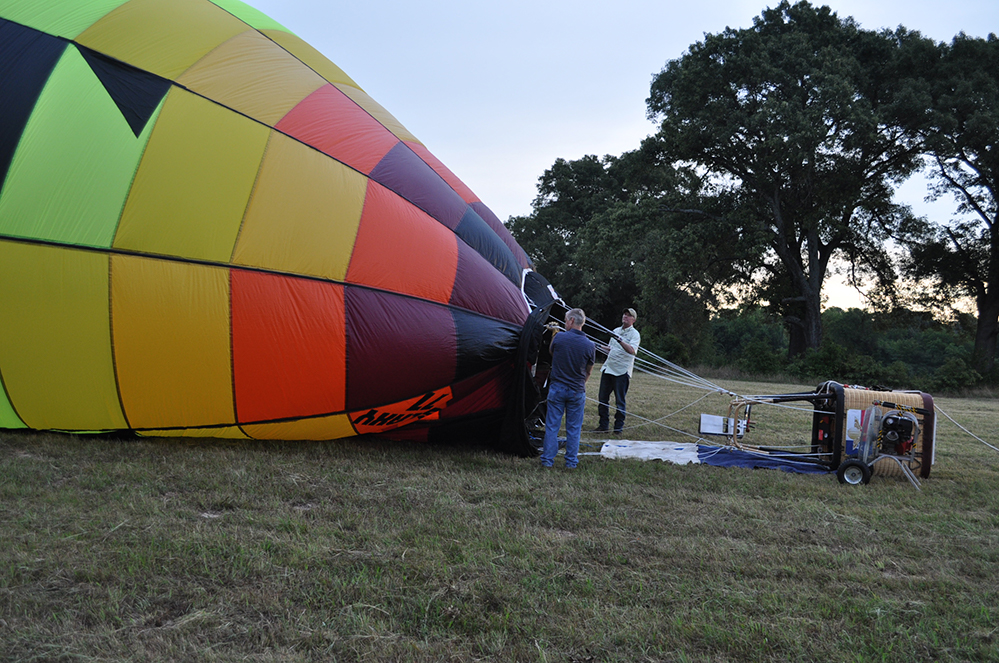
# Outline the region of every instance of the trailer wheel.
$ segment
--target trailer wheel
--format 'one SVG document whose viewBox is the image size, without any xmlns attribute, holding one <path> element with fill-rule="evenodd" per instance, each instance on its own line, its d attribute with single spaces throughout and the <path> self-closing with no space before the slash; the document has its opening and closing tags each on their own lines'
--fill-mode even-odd
<svg viewBox="0 0 999 663">
<path fill-rule="evenodd" d="M 868 484 L 871 477 L 871 470 L 869 466 L 863 462 L 857 459 L 848 459 L 841 464 L 837 471 L 837 477 L 840 483 L 854 485 Z"/>
</svg>

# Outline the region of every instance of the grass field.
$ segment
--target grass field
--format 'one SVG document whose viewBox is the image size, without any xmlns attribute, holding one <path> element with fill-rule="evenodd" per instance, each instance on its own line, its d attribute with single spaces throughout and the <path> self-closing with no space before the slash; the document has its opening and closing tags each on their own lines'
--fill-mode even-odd
<svg viewBox="0 0 999 663">
<path fill-rule="evenodd" d="M 8 661 L 552 661 L 999 661 L 999 454 L 940 418 L 937 462 L 920 493 L 903 479 L 875 477 L 868 486 L 842 487 L 833 476 L 584 458 L 577 472 L 539 471 L 536 460 L 500 455 L 476 446 L 434 447 L 372 439 L 305 443 L 240 443 L 206 440 L 127 440 L 26 432 L 0 432 L 0 659 Z M 638 375 L 631 389 L 632 425 L 673 414 L 657 424 L 629 427 L 629 438 L 686 440 L 661 424 L 694 431 L 699 412 L 726 414 L 727 399 L 715 395 L 689 406 L 700 395 Z M 992 398 L 936 399 L 939 408 L 997 447 L 999 402 Z M 807 441 L 809 414 L 775 409 L 755 412 L 754 443 Z M 781 393 L 815 386 L 724 383 L 738 393 Z M 589 405 L 586 426 L 595 425 L 595 407 Z"/>
</svg>

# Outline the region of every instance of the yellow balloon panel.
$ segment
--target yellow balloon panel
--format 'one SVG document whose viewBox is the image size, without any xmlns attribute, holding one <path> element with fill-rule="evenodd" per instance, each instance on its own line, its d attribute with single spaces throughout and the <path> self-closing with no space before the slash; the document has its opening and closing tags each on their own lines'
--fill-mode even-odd
<svg viewBox="0 0 999 663">
<path fill-rule="evenodd" d="M 355 88 L 359 87 L 343 70 L 329 60 L 313 47 L 294 34 L 288 32 L 270 29 L 265 29 L 260 31 L 274 41 L 329 82 L 335 84 L 344 84 Z"/>
<path fill-rule="evenodd" d="M 207 0 L 129 0 L 79 35 L 78 43 L 139 68 L 173 80 L 212 50 L 234 36 L 248 30 L 249 26 Z"/>
<path fill-rule="evenodd" d="M 0 369 L 13 407 L 28 426 L 37 429 L 95 430 L 123 429 L 127 427 L 119 402 L 113 370 L 110 323 L 108 312 L 108 258 L 106 254 L 47 246 L 0 241 L 0 362 Z"/>
<path fill-rule="evenodd" d="M 269 128 L 184 90 L 174 87 L 168 96 L 137 172 L 114 242 L 114 248 L 228 263 L 267 141 Z"/>
<path fill-rule="evenodd" d="M 344 414 L 285 422 L 266 424 L 245 425 L 242 427 L 246 434 L 255 439 L 308 440 L 323 440 L 336 439 L 353 436 L 357 434 L 351 424 L 348 416 Z"/>
<path fill-rule="evenodd" d="M 367 178 L 329 157 L 278 132 L 273 132 L 233 255 L 233 262 L 237 264 L 332 279 L 342 281 L 345 277 L 365 201 Z"/>
<path fill-rule="evenodd" d="M 179 84 L 272 127 L 300 101 L 326 83 L 322 78 L 272 41 L 255 31 L 248 31 L 231 39 L 217 48 L 191 68 L 178 79 Z"/>
<path fill-rule="evenodd" d="M 226 439 L 244 440 L 251 439 L 238 427 L 223 427 L 219 428 L 214 427 L 210 428 L 175 429 L 157 430 L 144 430 L 138 432 L 143 437 L 217 438 Z"/>
<path fill-rule="evenodd" d="M 228 269 L 173 261 L 114 255 L 111 262 L 112 304 L 115 357 L 122 403 L 132 428 L 158 428 L 235 423 L 232 384 L 229 315 Z"/>
</svg>

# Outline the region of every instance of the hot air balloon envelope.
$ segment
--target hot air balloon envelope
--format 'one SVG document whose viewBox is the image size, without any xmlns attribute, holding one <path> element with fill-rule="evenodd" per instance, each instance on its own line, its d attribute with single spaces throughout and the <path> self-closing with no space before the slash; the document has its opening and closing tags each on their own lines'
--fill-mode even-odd
<svg viewBox="0 0 999 663">
<path fill-rule="evenodd" d="M 145 434 L 270 439 L 325 439 L 502 414 L 520 370 L 514 364 L 522 328 L 535 302 L 523 290 L 532 264 L 495 215 L 418 140 L 339 68 L 278 23 L 236 0 L 0 0 L 0 383 L 0 427 L 88 431 L 131 429 Z"/>
</svg>

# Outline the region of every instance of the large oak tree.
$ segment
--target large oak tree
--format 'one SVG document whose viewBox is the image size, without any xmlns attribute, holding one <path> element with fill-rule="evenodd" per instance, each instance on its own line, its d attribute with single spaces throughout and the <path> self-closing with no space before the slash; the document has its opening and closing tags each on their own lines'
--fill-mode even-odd
<svg viewBox="0 0 999 663">
<path fill-rule="evenodd" d="M 749 217 L 766 239 L 767 249 L 760 292 L 774 295 L 788 325 L 792 356 L 820 345 L 822 286 L 834 257 L 849 260 L 859 274 L 891 284 L 894 276 L 883 242 L 906 216 L 906 209 L 893 203 L 893 186 L 911 174 L 919 165 L 920 143 L 908 130 L 912 114 L 927 106 L 918 83 L 912 80 L 915 62 L 933 46 L 916 33 L 862 30 L 851 18 L 841 19 L 827 7 L 784 3 L 763 12 L 749 29 L 727 29 L 692 45 L 681 58 L 670 61 L 654 79 L 647 104 L 650 119 L 659 123 L 657 138 L 671 158 L 696 166 L 740 200 L 743 218 Z"/>
</svg>

